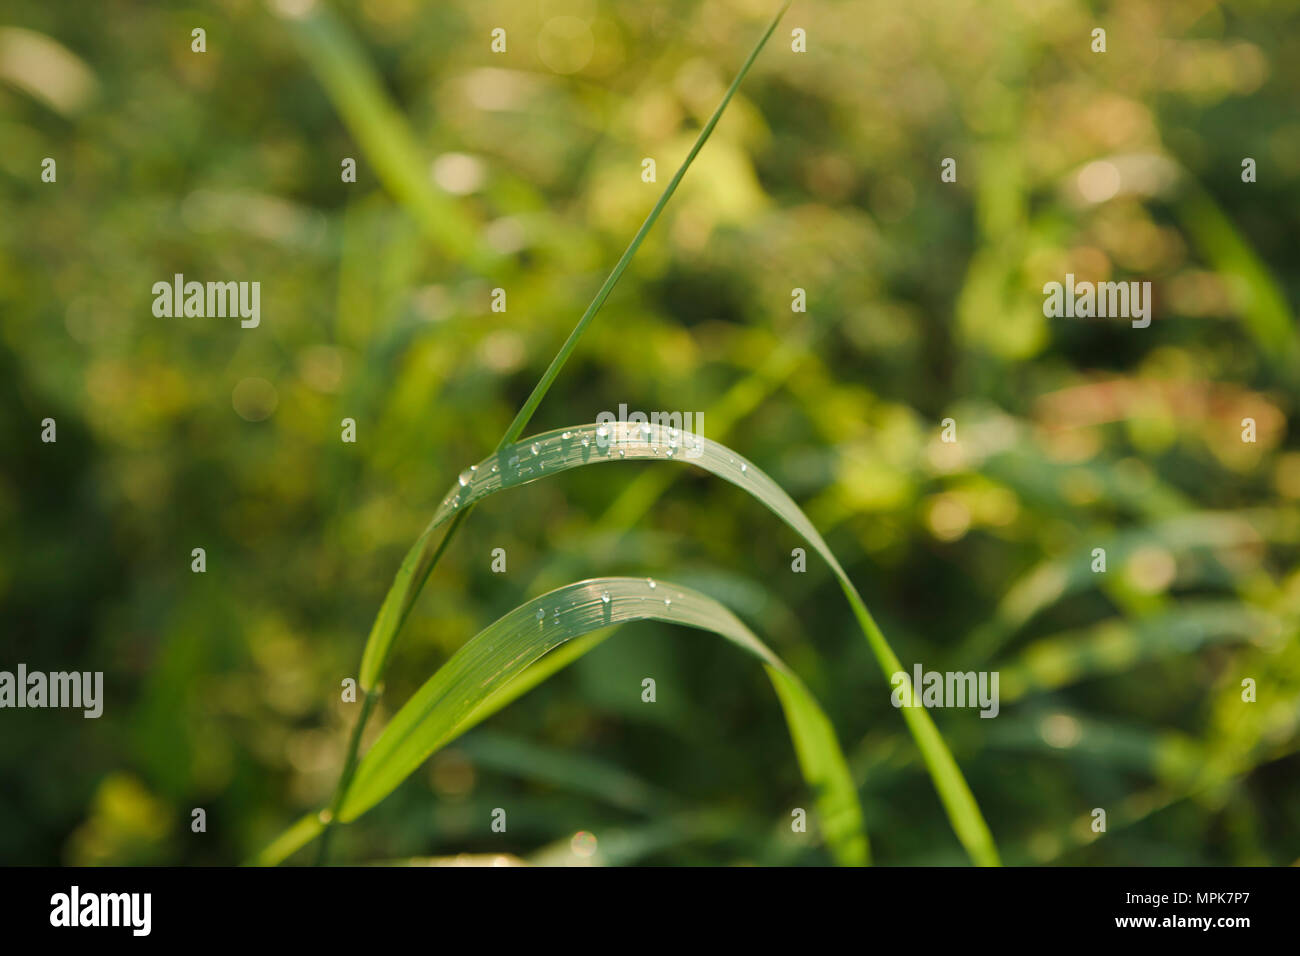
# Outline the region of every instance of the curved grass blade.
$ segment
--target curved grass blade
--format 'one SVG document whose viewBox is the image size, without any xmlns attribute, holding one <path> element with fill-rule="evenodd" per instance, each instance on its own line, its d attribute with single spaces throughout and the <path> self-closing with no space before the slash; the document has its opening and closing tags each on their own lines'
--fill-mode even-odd
<svg viewBox="0 0 1300 956">
<path fill-rule="evenodd" d="M 535 663 L 522 674 L 484 699 L 462 723 L 458 732 L 462 734 L 519 698 L 613 635 L 617 627 L 579 637 L 556 649 Z M 311 813 L 303 816 L 260 852 L 251 862 L 261 866 L 276 866 L 310 843 L 326 829 L 321 813 Z"/>
<path fill-rule="evenodd" d="M 694 144 L 625 251 L 499 441 L 497 451 L 518 438 L 590 323 L 616 284 L 716 126 L 723 113 L 790 5 L 791 0 L 784 1 L 731 83 L 715 111 L 700 132 Z M 423 547 L 408 554 L 371 630 L 362 664 L 361 684 L 368 701 L 379 694 L 374 685 L 386 664 L 386 654 L 425 581 L 458 529 L 467 511 L 461 514 L 447 531 L 435 552 Z M 329 830 L 354 771 L 357 754 L 356 746 L 365 727 L 369 711 L 364 709 L 354 729 L 342 772 L 332 800 L 319 859 L 322 863 L 327 854 Z M 376 644 L 383 646 L 384 654 L 375 659 L 366 659 Z M 388 601 L 400 589 L 401 601 L 394 605 Z"/>
<path fill-rule="evenodd" d="M 400 610 L 410 605 L 427 541 L 434 531 L 449 521 L 458 521 L 474 503 L 498 491 L 577 467 L 614 461 L 659 460 L 693 464 L 746 490 L 801 535 L 830 565 L 887 680 L 896 673 L 905 671 L 849 578 L 822 537 L 794 501 L 758 467 L 731 449 L 705 438 L 655 424 L 612 423 L 607 425 L 586 425 L 554 430 L 506 447 L 466 471 L 409 552 L 381 610 L 380 620 L 397 620 Z M 980 865 L 998 865 L 994 841 L 959 768 L 925 708 L 901 708 L 954 830 L 972 860 Z M 391 648 L 396 629 L 382 629 L 379 620 L 363 655 L 361 686 L 372 687 Z"/>
<path fill-rule="evenodd" d="M 813 790 L 826 843 L 838 864 L 859 865 L 867 863 L 869 852 L 856 791 L 830 721 L 796 675 L 737 618 L 714 599 L 679 585 L 640 578 L 610 577 L 579 582 L 551 591 L 512 610 L 461 647 L 398 711 L 360 763 L 340 809 L 340 822 L 352 821 L 384 798 L 438 749 L 465 731 L 476 718 L 478 707 L 550 651 L 591 632 L 632 621 L 655 620 L 678 624 L 718 634 L 762 661 L 784 711 L 803 776 Z"/>
</svg>

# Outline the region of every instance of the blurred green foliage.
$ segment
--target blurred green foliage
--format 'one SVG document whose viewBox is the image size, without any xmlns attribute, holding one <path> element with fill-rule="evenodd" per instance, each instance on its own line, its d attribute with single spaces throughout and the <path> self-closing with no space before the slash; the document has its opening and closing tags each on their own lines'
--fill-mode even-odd
<svg viewBox="0 0 1300 956">
<path fill-rule="evenodd" d="M 1300 14 L 1285 0 L 1130 0 L 1124 3 L 798 0 L 536 417 L 531 432 L 630 408 L 705 411 L 705 433 L 760 463 L 806 510 L 839 555 L 906 665 L 1002 672 L 1002 714 L 935 711 L 1008 862 L 1282 864 L 1300 859 L 1300 571 L 1300 448 L 1295 305 L 1300 299 Z M 776 4 L 754 0 L 619 4 L 604 0 L 53 4 L 16 0 L 0 25 L 0 431 L 0 668 L 104 670 L 107 704 L 99 721 L 69 710 L 0 712 L 0 863 L 233 863 L 327 800 L 356 707 L 338 699 L 398 563 L 461 468 L 487 454 L 663 187 L 641 182 L 643 156 L 667 179 Z M 737 666 L 731 651 L 667 626 L 640 622 L 645 640 L 610 639 L 437 756 L 381 806 L 337 834 L 337 860 L 503 853 L 553 862 L 826 862 L 816 839 L 788 832 L 790 808 L 811 804 L 761 668 Z M 579 469 L 480 505 L 447 553 L 402 633 L 374 731 L 469 636 L 532 595 L 583 576 L 662 573 L 710 594 L 738 613 L 810 685 L 848 750 L 878 863 L 960 863 L 964 858 L 881 678 L 825 565 L 791 573 L 796 536 L 736 488 L 686 468 Z M 1043 283 L 1078 278 L 1152 281 L 1154 323 L 1043 318 Z M 195 280 L 260 280 L 262 323 L 153 317 L 151 285 L 179 272 Z M 491 808 L 509 807 L 509 834 L 489 832 Z M 190 808 L 206 808 L 208 832 L 190 833 Z M 1108 833 L 1090 832 L 1093 807 L 1108 810 Z M 40 443 L 43 418 L 58 420 L 58 443 Z M 657 679 L 658 703 L 640 702 L 644 676 Z M 957 183 L 939 181 L 942 158 L 957 159 Z M 507 29 L 507 52 L 489 52 L 492 28 Z M 206 548 L 207 573 L 190 573 L 192 548 Z M 357 159 L 357 183 L 340 182 L 342 158 Z M 1095 26 L 1108 30 L 1107 53 L 1089 51 Z M 808 53 L 790 51 L 792 28 L 807 30 Z M 57 183 L 40 181 L 42 158 L 57 159 Z M 357 443 L 340 442 L 341 419 L 356 419 Z M 507 549 L 508 574 L 489 571 L 496 547 Z M 958 444 L 938 440 L 946 417 L 957 421 Z M 790 311 L 794 287 L 807 290 L 808 313 Z M 207 30 L 207 53 L 190 52 L 193 28 Z M 1258 182 L 1242 183 L 1242 158 L 1257 160 Z M 491 289 L 507 289 L 507 311 L 490 311 Z M 1258 682 L 1257 703 L 1241 702 L 1242 678 Z M 1090 571 L 1096 547 L 1107 548 L 1107 574 Z"/>
</svg>

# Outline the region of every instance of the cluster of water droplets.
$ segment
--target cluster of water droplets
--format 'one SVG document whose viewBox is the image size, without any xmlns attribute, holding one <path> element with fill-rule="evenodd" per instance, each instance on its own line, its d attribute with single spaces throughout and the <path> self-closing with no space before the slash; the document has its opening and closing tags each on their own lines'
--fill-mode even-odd
<svg viewBox="0 0 1300 956">
<path fill-rule="evenodd" d="M 557 605 L 552 609 L 552 623 L 557 625 L 560 621 L 561 611 L 561 606 Z M 545 619 L 545 607 L 539 607 L 536 612 L 535 619 L 539 624 L 543 624 Z"/>
<path fill-rule="evenodd" d="M 650 590 L 656 590 L 658 584 L 651 578 L 647 578 L 647 585 Z M 665 596 L 663 600 L 666 608 L 671 606 L 671 598 Z"/>
<path fill-rule="evenodd" d="M 703 439 L 689 431 L 673 427 L 655 427 L 648 423 L 619 423 L 597 423 L 594 427 L 563 431 L 558 438 L 566 443 L 578 438 L 583 449 L 590 449 L 593 436 L 601 452 L 609 456 L 615 449 L 620 460 L 627 458 L 627 444 L 642 446 L 633 448 L 634 455 L 651 453 L 658 456 L 662 445 L 667 458 L 674 459 L 680 450 L 686 450 L 688 457 L 699 457 L 690 453 L 703 447 Z M 526 479 L 534 470 L 541 471 L 546 467 L 542 455 L 545 442 L 533 441 L 512 447 L 514 452 L 506 461 L 504 477 Z M 462 494 L 472 493 L 478 470 L 478 465 L 472 465 L 459 473 L 456 486 L 443 502 L 443 509 L 450 511 L 458 509 L 462 502 Z M 728 455 L 728 463 L 737 467 L 742 475 L 747 475 L 748 464 Z M 494 460 L 490 468 L 491 475 L 498 475 L 502 470 Z M 568 451 L 568 446 L 560 446 L 560 452 Z"/>
<path fill-rule="evenodd" d="M 609 591 L 604 589 L 599 595 L 600 603 L 608 608 L 611 604 L 613 599 Z M 538 607 L 535 613 L 535 619 L 539 625 L 545 626 L 546 612 L 545 607 Z M 560 624 L 562 609 L 560 605 L 555 605 L 552 610 L 552 624 Z M 576 608 L 580 605 L 576 602 L 569 605 L 570 609 Z M 653 581 L 650 586 L 653 588 Z"/>
<path fill-rule="evenodd" d="M 746 474 L 748 466 L 746 462 L 740 460 L 739 465 L 739 469 L 742 474 Z M 728 463 L 732 465 L 737 465 L 737 459 L 733 456 L 728 456 Z"/>
</svg>

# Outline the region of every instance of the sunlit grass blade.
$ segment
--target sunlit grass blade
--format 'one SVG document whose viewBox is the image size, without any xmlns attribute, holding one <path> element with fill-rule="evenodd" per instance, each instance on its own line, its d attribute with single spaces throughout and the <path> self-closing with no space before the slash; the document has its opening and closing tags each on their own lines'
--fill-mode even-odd
<svg viewBox="0 0 1300 956">
<path fill-rule="evenodd" d="M 623 254 L 517 414 L 498 444 L 499 450 L 519 437 L 562 368 L 576 347 L 579 339 L 614 287 L 676 190 L 682 179 L 713 131 L 728 105 L 789 6 L 791 0 L 785 0 L 739 70 L 716 108 L 698 135 L 694 144 Z"/>
<path fill-rule="evenodd" d="M 708 596 L 668 581 L 651 582 L 643 578 L 600 578 L 564 586 L 521 605 L 479 633 L 456 652 L 394 716 L 358 766 L 339 813 L 341 823 L 353 820 L 384 798 L 434 752 L 465 731 L 475 720 L 478 707 L 552 650 L 594 631 L 633 621 L 652 620 L 674 623 L 715 633 L 761 660 L 785 713 L 801 770 L 812 790 L 826 844 L 837 863 L 860 865 L 868 861 L 868 847 L 855 787 L 829 720 L 796 675 L 726 608 Z"/>
<path fill-rule="evenodd" d="M 615 627 L 588 634 L 570 641 L 537 661 L 522 674 L 484 699 L 462 723 L 460 729 L 462 734 L 516 700 L 613 635 L 619 629 Z M 256 865 L 276 866 L 310 843 L 326 829 L 319 813 L 312 813 L 304 816 L 259 853 L 251 862 Z M 365 726 L 359 719 L 354 726 L 354 737 L 357 728 Z M 344 782 L 350 783 L 351 774 L 347 774 Z"/>
<path fill-rule="evenodd" d="M 355 767 L 358 742 L 365 727 L 373 698 L 379 693 L 376 683 L 383 672 L 394 641 L 425 581 L 454 537 L 469 508 L 465 509 L 448 528 L 436 550 L 425 535 L 405 559 L 377 617 L 363 652 L 360 679 L 367 703 L 355 725 L 341 775 L 330 806 L 325 838 L 320 847 L 320 861 L 327 856 L 328 830 L 334 820 Z M 708 138 L 791 3 L 785 0 L 752 50 L 652 210 L 503 435 L 497 447 L 498 451 L 516 439 L 523 431 L 584 332 L 620 278 Z M 327 71 L 333 63 L 336 81 L 351 69 L 363 80 L 367 79 L 362 59 L 350 53 L 345 37 L 332 36 L 325 20 L 325 44 L 316 51 L 323 56 L 321 67 Z M 410 163 L 401 164 L 399 183 L 408 185 Z M 350 101 L 350 92 L 340 88 L 335 91 L 342 101 Z M 395 130 L 400 145 L 402 126 L 390 122 L 390 130 Z M 372 105 L 385 106 L 381 99 L 372 96 Z M 368 122 L 364 116 L 358 122 Z"/>
<path fill-rule="evenodd" d="M 518 438 L 577 345 L 579 340 L 621 277 L 714 129 L 734 95 L 790 5 L 790 0 L 785 0 L 751 51 L 693 145 L 622 255 L 570 333 L 498 443 L 498 451 Z M 435 552 L 427 536 L 423 536 L 406 556 L 373 626 L 363 653 L 360 682 L 363 689 L 372 690 L 383 671 L 394 640 L 425 580 L 454 536 L 461 518 L 448 529 Z"/>
<path fill-rule="evenodd" d="M 1229 293 L 1236 307 L 1240 310 L 1247 329 L 1262 347 L 1262 354 L 1294 382 L 1295 375 L 1298 331 L 1284 292 L 1266 265 L 1223 210 L 1207 191 L 1191 180 L 1186 195 L 1176 206 L 1184 226 L 1220 275 L 1230 282 Z"/>
<path fill-rule="evenodd" d="M 692 464 L 717 475 L 749 492 L 803 537 L 830 565 L 887 680 L 895 673 L 906 672 L 834 554 L 796 503 L 766 474 L 738 453 L 709 439 L 678 431 L 676 436 L 662 426 L 615 423 L 607 426 L 583 425 L 542 433 L 503 449 L 463 473 L 464 485 L 457 483 L 403 563 L 403 572 L 385 600 L 385 606 L 400 607 L 409 604 L 408 588 L 433 533 L 447 522 L 457 520 L 476 502 L 496 492 L 585 465 L 619 461 L 654 460 Z M 981 865 L 997 865 L 996 847 L 976 802 L 947 745 L 924 708 L 900 708 L 953 827 L 971 859 Z M 388 646 L 367 647 L 367 658 L 375 663 L 387 656 Z M 375 679 L 375 671 L 363 669 L 363 683 Z"/>
<path fill-rule="evenodd" d="M 309 813 L 300 818 L 260 852 L 251 862 L 254 866 L 276 866 L 316 839 L 325 828 L 319 813 Z"/>
<path fill-rule="evenodd" d="M 377 74 L 345 26 L 325 3 L 317 3 L 288 18 L 303 52 L 343 120 L 386 189 L 416 218 L 426 235 L 457 261 L 464 261 L 476 268 L 485 267 L 492 257 L 480 240 L 476 224 L 450 197 L 438 191 L 429 180 L 427 158 L 422 157 L 415 138 L 404 117 L 384 89 Z"/>
</svg>

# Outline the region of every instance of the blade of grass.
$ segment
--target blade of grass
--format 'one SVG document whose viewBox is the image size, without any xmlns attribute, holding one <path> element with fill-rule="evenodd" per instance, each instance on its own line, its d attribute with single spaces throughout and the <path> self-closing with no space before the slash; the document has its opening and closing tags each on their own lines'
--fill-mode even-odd
<svg viewBox="0 0 1300 956">
<path fill-rule="evenodd" d="M 301 14 L 287 16 L 302 51 L 352 135 L 356 138 L 386 189 L 411 212 L 427 236 L 443 251 L 477 269 L 486 268 L 494 257 L 478 237 L 478 226 L 458 204 L 432 186 L 428 174 L 428 165 L 409 126 L 385 90 L 378 75 L 343 23 L 324 3 L 317 3 Z"/>
<path fill-rule="evenodd" d="M 554 650 L 528 668 L 524 673 L 496 691 L 480 703 L 462 724 L 460 733 L 464 733 L 525 694 L 610 637 L 618 630 L 617 626 L 577 638 Z M 324 813 L 310 813 L 302 817 L 251 861 L 254 865 L 276 866 L 310 843 L 327 830 Z M 349 754 L 354 763 L 356 751 L 352 749 Z M 333 805 L 333 814 L 337 815 L 338 807 Z M 358 726 L 365 726 L 359 719 Z"/>
<path fill-rule="evenodd" d="M 498 450 L 518 438 L 575 347 L 577 342 L 625 270 L 715 127 L 723 112 L 790 5 L 791 0 L 785 0 L 752 50 L 687 155 L 624 253 L 554 358 L 498 444 Z M 423 536 L 406 558 L 386 596 L 363 652 L 360 683 L 368 698 L 378 694 L 377 683 L 384 670 L 395 638 L 425 582 L 468 513 L 467 508 L 448 529 L 436 551 L 430 555 L 428 536 Z M 353 733 L 343 772 L 325 819 L 325 836 L 321 843 L 319 861 L 323 862 L 327 855 L 329 832 L 345 795 L 349 769 L 356 761 L 356 750 L 370 710 L 363 709 Z"/>
<path fill-rule="evenodd" d="M 321 813 L 310 813 L 301 817 L 263 850 L 251 861 L 252 865 L 263 866 L 276 866 L 313 841 L 325 829 Z"/>
<path fill-rule="evenodd" d="M 797 504 L 765 473 L 738 453 L 710 439 L 679 432 L 677 438 L 659 425 L 614 423 L 605 426 L 583 425 L 542 433 L 503 449 L 468 470 L 467 485 L 455 485 L 407 556 L 412 562 L 441 525 L 459 520 L 476 502 L 496 492 L 579 467 L 607 462 L 658 460 L 692 464 L 731 482 L 751 494 L 802 536 L 829 564 L 887 681 L 896 673 L 906 672 L 834 554 Z M 950 751 L 924 707 L 901 709 L 955 832 L 971 859 L 979 865 L 996 865 L 998 860 L 995 844 L 975 800 Z"/>
<path fill-rule="evenodd" d="M 861 865 L 868 861 L 868 847 L 855 788 L 831 724 L 798 677 L 732 613 L 712 598 L 672 582 L 616 577 L 579 582 L 551 591 L 512 610 L 466 643 L 398 711 L 360 763 L 339 814 L 340 822 L 350 822 L 382 800 L 437 750 L 464 732 L 475 720 L 478 707 L 550 651 L 591 632 L 634 621 L 653 620 L 679 624 L 717 634 L 761 660 L 786 715 L 801 771 L 813 792 L 828 849 L 841 865 Z"/>
<path fill-rule="evenodd" d="M 1288 305 L 1286 295 L 1262 260 L 1225 212 L 1206 190 L 1188 176 L 1188 187 L 1185 195 L 1175 208 L 1184 226 L 1214 266 L 1217 273 L 1231 281 L 1230 293 L 1243 318 L 1248 331 L 1262 347 L 1261 352 L 1289 382 L 1294 382 L 1298 347 L 1296 323 Z"/>
<path fill-rule="evenodd" d="M 616 284 L 714 129 L 730 101 L 789 6 L 792 0 L 785 0 L 738 72 L 715 110 L 697 137 L 696 141 L 618 262 L 550 364 L 498 444 L 497 450 L 518 439 L 551 385 L 574 350 L 583 333 Z"/>
</svg>

